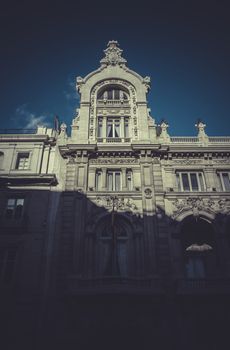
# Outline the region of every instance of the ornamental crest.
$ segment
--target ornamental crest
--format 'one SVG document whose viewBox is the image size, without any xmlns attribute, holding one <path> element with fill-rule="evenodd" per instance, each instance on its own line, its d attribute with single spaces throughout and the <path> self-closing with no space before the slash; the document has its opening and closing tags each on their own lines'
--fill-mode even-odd
<svg viewBox="0 0 230 350">
<path fill-rule="evenodd" d="M 111 40 L 113 41 L 109 41 L 107 46 L 108 46 L 106 50 L 104 50 L 105 56 L 100 62 L 103 65 L 125 65 L 126 61 L 127 62 L 121 55 L 123 51 L 118 47 L 119 45 L 117 41 Z"/>
<path fill-rule="evenodd" d="M 104 206 L 104 207 L 112 209 L 116 211 L 120 210 L 124 211 L 135 211 L 138 209 L 137 207 L 131 198 L 127 198 L 114 196 L 99 196 L 96 198 L 96 202 L 98 206 Z"/>
</svg>

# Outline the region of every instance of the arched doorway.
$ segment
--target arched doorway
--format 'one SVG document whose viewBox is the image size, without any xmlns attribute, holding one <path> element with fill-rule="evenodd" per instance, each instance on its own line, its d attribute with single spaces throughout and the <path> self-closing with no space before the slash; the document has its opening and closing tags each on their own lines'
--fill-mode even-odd
<svg viewBox="0 0 230 350">
<path fill-rule="evenodd" d="M 116 213 L 112 213 L 101 219 L 97 227 L 97 258 L 98 274 L 101 276 L 120 276 L 124 277 L 128 275 L 128 271 L 129 235 L 130 227 L 128 222 L 120 215 Z"/>
<path fill-rule="evenodd" d="M 186 278 L 191 279 L 202 279 L 214 277 L 217 269 L 217 256 L 216 237 L 213 225 L 204 218 L 190 216 L 184 220 L 181 230 L 181 243 L 184 262 L 184 270 Z"/>
</svg>

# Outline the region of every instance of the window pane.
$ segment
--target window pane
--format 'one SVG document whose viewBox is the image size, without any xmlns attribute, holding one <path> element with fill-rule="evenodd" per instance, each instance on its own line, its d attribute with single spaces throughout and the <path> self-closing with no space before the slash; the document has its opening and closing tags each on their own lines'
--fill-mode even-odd
<svg viewBox="0 0 230 350">
<path fill-rule="evenodd" d="M 29 153 L 19 153 L 18 156 L 16 165 L 16 169 L 22 170 L 23 169 L 28 169 L 28 163 L 29 157 Z"/>
<path fill-rule="evenodd" d="M 101 188 L 101 179 L 102 175 L 101 172 L 97 172 L 96 175 L 96 190 L 100 190 Z"/>
<path fill-rule="evenodd" d="M 180 177 L 178 173 L 176 175 L 176 179 L 177 187 L 179 191 L 182 191 L 180 180 Z"/>
<path fill-rule="evenodd" d="M 226 191 L 230 191 L 230 185 L 229 174 L 227 173 L 223 173 L 222 175 L 224 186 L 224 190 Z"/>
<path fill-rule="evenodd" d="M 115 124 L 115 137 L 120 137 L 120 125 L 117 121 Z"/>
<path fill-rule="evenodd" d="M 114 99 L 113 98 L 112 90 L 108 90 L 107 93 L 107 98 L 110 100 Z"/>
<path fill-rule="evenodd" d="M 124 137 L 129 137 L 129 122 L 127 118 L 125 119 L 124 130 Z"/>
<path fill-rule="evenodd" d="M 184 173 L 182 173 L 182 177 L 183 189 L 185 191 L 189 191 L 190 189 L 188 177 L 188 174 Z"/>
<path fill-rule="evenodd" d="M 197 178 L 197 174 L 195 173 L 191 173 L 190 176 L 191 184 L 193 192 L 194 191 L 198 191 L 199 189 Z"/>
<path fill-rule="evenodd" d="M 109 191 L 112 191 L 113 189 L 113 173 L 108 173 L 107 180 L 108 178 L 108 186 L 107 186 Z"/>
<path fill-rule="evenodd" d="M 132 174 L 129 170 L 129 172 L 127 172 L 127 186 L 128 190 L 132 190 Z"/>
<path fill-rule="evenodd" d="M 203 191 L 205 190 L 203 177 L 202 173 L 199 173 L 199 180 L 200 186 L 200 190 Z"/>
<path fill-rule="evenodd" d="M 102 137 L 102 118 L 99 118 L 98 121 L 98 130 L 97 135 L 98 137 Z"/>
<path fill-rule="evenodd" d="M 115 190 L 118 191 L 119 191 L 121 187 L 120 184 L 120 173 L 115 173 Z"/>
<path fill-rule="evenodd" d="M 114 99 L 119 100 L 120 98 L 120 91 L 118 90 L 114 90 Z"/>
<path fill-rule="evenodd" d="M 112 130 L 112 124 L 109 122 L 108 121 L 107 128 L 107 137 L 113 137 Z"/>
</svg>

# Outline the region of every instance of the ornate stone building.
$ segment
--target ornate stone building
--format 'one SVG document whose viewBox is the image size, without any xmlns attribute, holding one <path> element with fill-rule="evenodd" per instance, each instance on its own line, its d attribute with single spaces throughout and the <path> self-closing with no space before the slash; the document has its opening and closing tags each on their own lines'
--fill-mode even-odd
<svg viewBox="0 0 230 350">
<path fill-rule="evenodd" d="M 77 89 L 80 96 L 80 106 L 72 123 L 70 137 L 66 133 L 67 127 L 64 122 L 55 130 L 38 127 L 35 133 L 5 133 L 0 135 L 0 180 L 1 186 L 0 209 L 1 213 L 0 262 L 2 325 L 4 340 L 10 350 L 17 343 L 23 344 L 24 350 L 35 346 L 39 349 L 53 348 L 60 349 L 91 348 L 95 343 L 102 348 L 148 348 L 149 342 L 162 350 L 170 345 L 174 349 L 200 347 L 203 343 L 211 348 L 217 339 L 219 344 L 224 344 L 229 320 L 230 264 L 230 137 L 209 137 L 205 132 L 205 124 L 199 120 L 196 125 L 199 134 L 194 137 L 171 137 L 168 133 L 168 124 L 163 120 L 159 126 L 151 116 L 147 103 L 147 94 L 150 88 L 150 78 L 142 76 L 128 68 L 116 41 L 110 41 L 98 69 L 81 78 L 77 77 Z"/>
</svg>

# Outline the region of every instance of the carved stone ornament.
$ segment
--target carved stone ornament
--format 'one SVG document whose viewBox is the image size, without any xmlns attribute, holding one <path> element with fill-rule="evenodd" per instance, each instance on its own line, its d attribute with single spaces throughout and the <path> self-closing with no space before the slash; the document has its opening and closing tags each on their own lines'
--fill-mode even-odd
<svg viewBox="0 0 230 350">
<path fill-rule="evenodd" d="M 126 62 L 127 62 L 121 55 L 123 51 L 118 47 L 119 45 L 117 41 L 111 40 L 113 41 L 109 41 L 107 45 L 107 49 L 105 51 L 104 49 L 105 57 L 99 62 L 103 65 L 120 65 L 125 66 Z"/>
<path fill-rule="evenodd" d="M 181 158 L 183 159 L 173 159 L 173 164 L 182 165 L 188 165 L 201 164 L 202 160 L 200 159 L 193 159 L 183 158 L 185 159 Z"/>
<path fill-rule="evenodd" d="M 134 158 L 123 158 L 125 159 L 119 158 L 99 158 L 97 159 L 92 159 L 90 160 L 90 164 L 136 164 L 138 163 L 138 159 Z"/>
<path fill-rule="evenodd" d="M 114 206 L 114 210 L 119 211 L 117 210 L 128 211 L 135 211 L 138 209 L 137 207 L 131 198 L 118 197 L 114 196 L 98 196 L 96 199 L 96 204 L 99 206 L 107 207 L 112 209 Z"/>
<path fill-rule="evenodd" d="M 206 211 L 207 213 L 214 214 L 219 214 L 217 213 L 225 214 L 229 212 L 230 210 L 230 199 L 223 198 L 223 199 L 218 200 L 214 200 L 209 198 L 193 197 L 188 197 L 190 198 L 181 199 L 177 199 L 172 203 L 174 207 L 175 208 L 173 213 L 172 218 L 175 218 L 184 212 L 192 210 L 194 217 L 198 217 L 200 213 L 200 211 Z"/>
<path fill-rule="evenodd" d="M 145 192 L 145 197 L 149 199 L 152 198 L 152 190 L 150 188 L 146 188 L 144 192 Z"/>
</svg>

